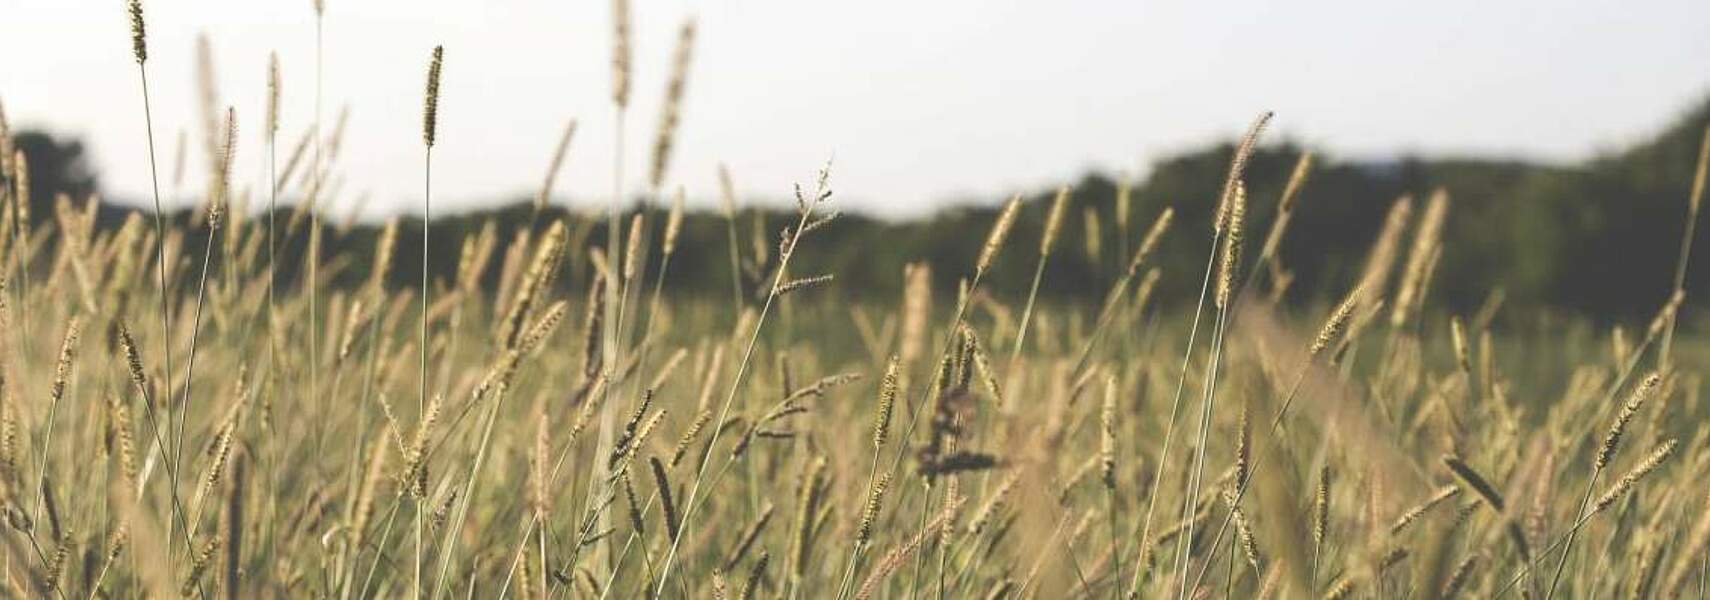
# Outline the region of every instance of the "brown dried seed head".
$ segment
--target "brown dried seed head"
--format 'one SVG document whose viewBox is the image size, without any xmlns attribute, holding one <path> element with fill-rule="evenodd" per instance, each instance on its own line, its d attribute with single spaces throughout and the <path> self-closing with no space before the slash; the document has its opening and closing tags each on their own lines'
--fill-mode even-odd
<svg viewBox="0 0 1710 600">
<path fill-rule="evenodd" d="M 138 64 L 146 63 L 147 57 L 146 30 L 142 5 L 140 0 L 130 0 L 128 4 L 128 10 L 130 22 L 134 58 Z"/>
</svg>

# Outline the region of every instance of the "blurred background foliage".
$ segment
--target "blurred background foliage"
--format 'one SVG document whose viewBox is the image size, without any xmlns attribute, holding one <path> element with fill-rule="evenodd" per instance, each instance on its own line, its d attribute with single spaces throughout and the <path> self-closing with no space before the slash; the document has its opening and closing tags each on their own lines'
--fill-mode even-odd
<svg viewBox="0 0 1710 600">
<path fill-rule="evenodd" d="M 1290 303 L 1322 303 L 1343 293 L 1353 281 L 1390 205 L 1403 195 L 1415 198 L 1415 216 L 1432 190 L 1442 187 L 1452 198 L 1443 254 L 1430 290 L 1434 302 L 1456 312 L 1471 312 L 1499 288 L 1509 305 L 1609 319 L 1651 314 L 1666 300 L 1687 215 L 1686 203 L 1699 143 L 1710 120 L 1709 99 L 1647 141 L 1575 166 L 1473 158 L 1354 160 L 1317 152 L 1289 233 L 1280 248 L 1280 262 L 1294 277 L 1283 298 Z M 1107 174 L 1087 174 L 1074 184 L 1063 235 L 1046 274 L 1041 296 L 1053 302 L 1097 302 L 1127 261 L 1118 253 L 1133 247 L 1165 206 L 1175 207 L 1176 221 L 1151 264 L 1165 271 L 1156 298 L 1164 304 L 1193 301 L 1203 272 L 1211 211 L 1234 147 L 1232 141 L 1158 160 L 1142 180 L 1133 181 L 1128 229 L 1117 227 L 1118 182 Z M 972 263 L 1003 199 L 992 198 L 943 208 L 925 219 L 895 221 L 847 213 L 804 246 L 795 264 L 798 274 L 834 273 L 836 293 L 853 300 L 891 302 L 899 296 L 904 264 L 921 261 L 932 264 L 935 286 L 951 292 Z M 528 198 L 496 199 L 491 209 L 451 215 L 433 222 L 434 270 L 447 279 L 454 269 L 462 238 L 492 223 L 502 244 L 551 218 L 568 218 L 582 249 L 604 238 L 603 216 L 551 208 L 537 218 Z M 719 210 L 690 210 L 666 286 L 672 294 L 729 296 L 732 292 L 729 224 Z M 27 131 L 17 136 L 18 147 L 28 156 L 33 184 L 31 203 L 36 227 L 51 227 L 55 194 L 82 198 L 101 189 L 80 142 Z M 1055 189 L 1026 194 L 1020 220 L 989 281 L 997 297 L 1024 296 L 1037 256 L 1037 242 Z M 1293 166 L 1305 149 L 1291 141 L 1263 144 L 1248 168 L 1250 252 L 1256 252 Z M 776 259 L 776 234 L 795 220 L 787 201 L 743 198 L 736 219 L 737 245 L 744 262 Z M 343 283 L 363 282 L 379 224 L 328 217 L 324 222 L 326 255 L 351 257 L 335 275 Z M 419 276 L 420 218 L 405 217 L 391 283 L 407 287 Z M 123 204 L 103 203 L 97 226 L 112 229 L 147 199 L 127 197 Z M 300 265 L 308 236 L 302 230 L 280 242 L 281 265 Z M 587 257 L 573 256 L 565 287 L 586 282 Z M 1688 276 L 1688 303 L 1710 291 L 1710 277 Z M 280 200 L 282 213 L 302 195 L 291 190 Z M 745 295 L 756 294 L 756 276 L 744 276 Z M 571 204 L 586 210 L 604 202 L 580 199 Z M 653 215 L 661 215 L 666 203 L 652 198 Z M 282 282 L 298 281 L 298 273 L 284 272 Z M 173 218 L 196 223 L 188 210 Z M 250 225 L 263 223 L 252 211 Z"/>
</svg>

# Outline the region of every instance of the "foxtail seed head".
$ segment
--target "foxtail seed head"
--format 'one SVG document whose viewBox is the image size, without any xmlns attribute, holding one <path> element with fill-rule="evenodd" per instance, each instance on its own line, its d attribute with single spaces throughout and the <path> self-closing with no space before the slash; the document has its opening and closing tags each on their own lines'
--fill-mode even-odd
<svg viewBox="0 0 1710 600">
<path fill-rule="evenodd" d="M 857 544 L 865 544 L 871 540 L 873 529 L 892 475 L 890 472 L 886 472 L 873 485 L 869 491 L 867 501 L 861 517 L 857 531 Z"/>
<path fill-rule="evenodd" d="M 281 77 L 280 73 L 278 55 L 270 52 L 268 71 L 267 88 L 266 133 L 267 138 L 270 142 L 274 140 L 279 126 L 279 112 L 281 89 Z"/>
<path fill-rule="evenodd" d="M 1594 464 L 1594 469 L 1600 471 L 1605 468 L 1613 458 L 1618 449 L 1625 430 L 1644 403 L 1654 394 L 1661 384 L 1661 376 L 1653 371 L 1632 392 L 1611 426 L 1601 445 Z"/>
<path fill-rule="evenodd" d="M 891 418 L 899 388 L 899 364 L 897 356 L 892 356 L 887 363 L 886 370 L 880 383 L 879 400 L 875 413 L 873 443 L 876 448 L 882 448 L 888 437 Z"/>
<path fill-rule="evenodd" d="M 1656 446 L 1646 458 L 1626 474 L 1603 495 L 1595 503 L 1591 513 L 1598 513 L 1608 508 L 1631 491 L 1638 482 L 1655 470 L 1673 454 L 1678 445 L 1678 440 L 1670 439 Z"/>
<path fill-rule="evenodd" d="M 1017 195 L 1010 200 L 1005 206 L 995 222 L 983 246 L 976 265 L 976 273 L 982 273 L 988 269 L 998 253 L 1015 221 L 1021 198 Z"/>
<path fill-rule="evenodd" d="M 1337 340 L 1347 328 L 1348 324 L 1359 301 L 1360 289 L 1356 288 L 1341 302 L 1326 321 L 1314 341 L 1310 349 L 1310 354 L 1315 357 Z"/>
<path fill-rule="evenodd" d="M 1173 207 L 1166 207 L 1162 212 L 1149 230 L 1134 254 L 1127 268 L 1127 274 L 1131 277 L 1137 274 L 1138 270 L 1144 263 L 1160 242 L 1163 234 L 1167 231 L 1173 219 Z"/>
<path fill-rule="evenodd" d="M 1219 198 L 1219 202 L 1213 223 L 1214 233 L 1221 233 L 1229 222 L 1231 204 L 1244 173 L 1245 168 L 1256 146 L 1258 140 L 1274 115 L 1274 111 L 1265 111 L 1258 116 L 1248 129 L 1237 146 Z"/>
<path fill-rule="evenodd" d="M 683 220 L 685 191 L 680 185 L 674 197 L 673 204 L 667 218 L 662 247 L 663 253 L 666 257 L 673 254 L 681 229 Z"/>
<path fill-rule="evenodd" d="M 630 87 L 630 73 L 631 53 L 629 0 L 613 0 L 612 5 L 613 30 L 612 65 L 612 98 L 615 105 L 621 109 L 627 105 Z"/>
<path fill-rule="evenodd" d="M 1062 222 L 1064 218 L 1070 196 L 1070 190 L 1069 186 L 1062 186 L 1058 191 L 1052 203 L 1045 223 L 1039 251 L 1042 256 L 1049 256 L 1060 231 Z"/>
<path fill-rule="evenodd" d="M 687 83 L 688 71 L 691 60 L 696 28 L 695 20 L 690 19 L 681 26 L 672 65 L 671 75 L 668 82 L 652 153 L 650 181 L 655 190 L 663 184 L 674 142 L 675 132 L 680 121 L 682 102 Z"/>
<path fill-rule="evenodd" d="M 1298 200 L 1298 194 L 1305 183 L 1309 174 L 1315 157 L 1312 152 L 1308 151 L 1301 154 L 1297 161 L 1289 179 L 1286 184 L 1278 206 L 1279 215 L 1292 212 Z"/>
<path fill-rule="evenodd" d="M 425 95 L 423 119 L 423 137 L 425 145 L 430 148 L 435 144 L 437 131 L 437 117 L 439 100 L 440 82 L 443 58 L 443 46 L 435 46 L 432 55 L 428 71 Z"/>
<path fill-rule="evenodd" d="M 130 19 L 133 53 L 136 61 L 139 65 L 145 63 L 147 59 L 146 28 L 141 0 L 130 0 L 127 7 Z"/>
<path fill-rule="evenodd" d="M 1218 283 L 1215 301 L 1216 308 L 1227 309 L 1234 291 L 1236 273 L 1239 269 L 1243 242 L 1243 224 L 1245 216 L 1246 195 L 1244 184 L 1238 180 L 1235 185 L 1227 218 L 1228 222 L 1219 268 Z"/>
</svg>

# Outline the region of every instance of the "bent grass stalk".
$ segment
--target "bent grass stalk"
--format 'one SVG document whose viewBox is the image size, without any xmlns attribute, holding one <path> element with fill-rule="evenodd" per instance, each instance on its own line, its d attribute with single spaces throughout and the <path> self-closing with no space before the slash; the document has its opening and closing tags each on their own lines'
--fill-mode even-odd
<svg viewBox="0 0 1710 600">
<path fill-rule="evenodd" d="M 752 334 L 746 344 L 742 360 L 739 364 L 729 390 L 713 422 L 720 424 L 724 423 L 747 374 L 767 316 L 779 295 L 778 290 L 785 280 L 788 264 L 808 225 L 813 210 L 824 196 L 826 173 L 822 171 L 820 188 L 812 202 L 803 202 L 796 226 L 791 231 L 791 235 L 779 257 L 780 263 L 770 290 L 762 306 Z M 682 540 L 689 537 L 705 474 L 712 455 L 711 449 L 715 446 L 725 427 L 715 427 L 706 446 L 710 449 L 701 458 L 684 505 L 683 519 L 660 568 L 659 580 L 654 595 L 663 596 Z"/>
<path fill-rule="evenodd" d="M 1237 148 L 1212 223 L 1213 229 L 1201 286 L 1192 321 L 1167 422 L 1164 442 L 1159 460 L 1160 470 L 1167 468 L 1169 454 L 1173 444 L 1176 423 L 1191 361 L 1207 298 L 1211 289 L 1213 269 L 1216 263 L 1218 250 L 1225 232 L 1227 204 L 1237 180 L 1259 136 L 1274 114 L 1266 111 L 1253 123 Z M 1147 507 L 1139 540 L 1141 547 L 1136 560 L 1143 560 L 1151 543 L 1152 520 L 1160 485 L 1153 485 L 1148 497 Z M 1129 592 L 1131 596 L 1137 595 L 1146 569 L 1136 568 Z M 1186 516 L 1192 524 L 1193 505 L 1188 505 Z"/>
</svg>

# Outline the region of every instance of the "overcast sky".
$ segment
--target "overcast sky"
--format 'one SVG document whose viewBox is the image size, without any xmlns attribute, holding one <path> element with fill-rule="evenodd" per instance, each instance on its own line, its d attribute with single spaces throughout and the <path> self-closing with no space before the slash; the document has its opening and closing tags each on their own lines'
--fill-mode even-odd
<svg viewBox="0 0 1710 600">
<path fill-rule="evenodd" d="M 676 27 L 684 18 L 697 17 L 700 31 L 671 180 L 704 201 L 716 197 L 716 164 L 728 163 L 744 195 L 778 197 L 835 156 L 834 184 L 843 207 L 908 216 L 953 199 L 992 196 L 1073 179 L 1091 169 L 1142 173 L 1147 160 L 1238 133 L 1261 109 L 1276 109 L 1275 132 L 1343 156 L 1479 154 L 1561 161 L 1580 160 L 1646 137 L 1710 93 L 1710 3 L 1703 0 L 1437 0 L 1426 2 L 1351 0 L 1102 1 L 922 0 L 635 0 L 636 77 L 628 128 L 630 188 L 640 189 Z M 593 207 L 609 194 L 614 120 L 609 102 L 609 1 L 599 0 L 327 0 L 323 103 L 328 123 L 347 104 L 352 115 L 339 169 L 348 194 L 371 193 L 373 211 L 408 210 L 420 202 L 420 103 L 426 61 L 434 43 L 446 46 L 440 137 L 435 152 L 435 203 L 467 207 L 533 191 L 566 120 L 581 122 L 559 190 L 574 203 Z M 121 0 L 0 0 L 0 97 L 15 128 L 44 128 L 86 140 L 109 196 L 146 199 L 148 165 L 137 79 Z M 259 183 L 266 55 L 279 51 L 285 78 L 281 145 L 294 141 L 313 120 L 314 25 L 311 1 L 155 0 L 147 2 L 151 89 L 162 170 L 169 169 L 176 132 L 187 129 L 192 151 L 190 181 L 196 181 L 195 37 L 206 32 L 214 49 L 223 102 L 235 106 L 240 119 L 239 176 Z"/>
</svg>

